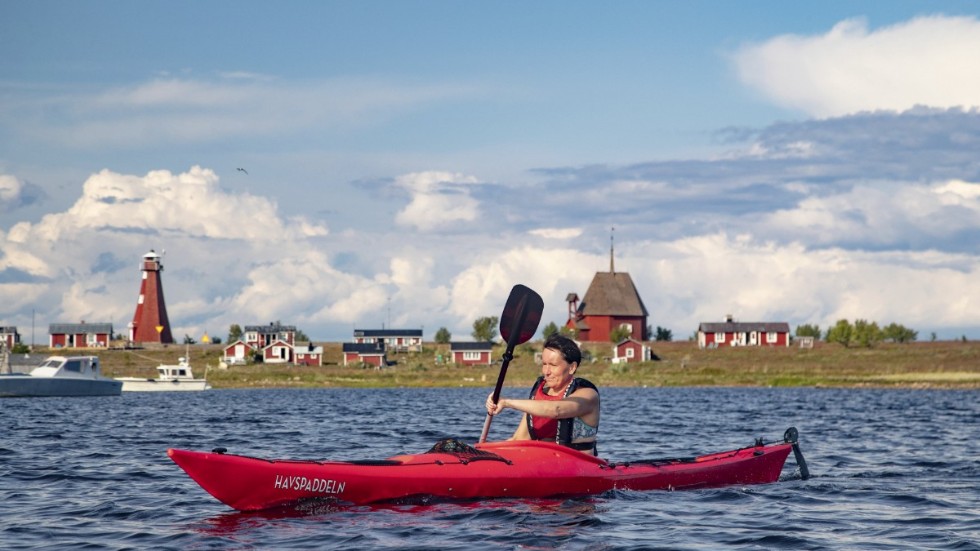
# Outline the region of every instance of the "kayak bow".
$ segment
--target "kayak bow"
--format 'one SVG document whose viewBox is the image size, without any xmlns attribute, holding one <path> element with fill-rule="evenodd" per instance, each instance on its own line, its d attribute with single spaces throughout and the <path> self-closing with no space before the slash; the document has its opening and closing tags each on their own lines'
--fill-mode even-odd
<svg viewBox="0 0 980 551">
<path fill-rule="evenodd" d="M 600 494 L 612 490 L 675 490 L 777 482 L 789 452 L 798 448 L 795 429 L 788 429 L 781 443 L 765 444 L 759 438 L 753 446 L 695 457 L 613 463 L 554 443 L 537 441 L 509 441 L 478 444 L 474 447 L 455 440 L 444 440 L 425 453 L 395 456 L 384 460 L 358 461 L 331 461 L 264 459 L 228 454 L 221 447 L 209 452 L 168 449 L 168 456 L 206 491 L 223 503 L 240 511 L 261 510 L 312 499 L 325 499 L 356 505 L 391 501 L 442 500 L 468 500 L 486 498 L 544 498 Z M 796 457 L 804 475 L 805 466 L 801 453 Z"/>
</svg>

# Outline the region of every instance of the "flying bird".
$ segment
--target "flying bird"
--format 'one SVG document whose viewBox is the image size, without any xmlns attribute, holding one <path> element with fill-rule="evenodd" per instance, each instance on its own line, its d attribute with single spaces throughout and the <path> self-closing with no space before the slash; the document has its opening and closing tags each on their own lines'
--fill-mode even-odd
<svg viewBox="0 0 980 551">
<path fill-rule="evenodd" d="M 242 172 L 246 174 L 247 176 L 248 172 L 243 168 L 238 167 L 237 170 Z"/>
</svg>

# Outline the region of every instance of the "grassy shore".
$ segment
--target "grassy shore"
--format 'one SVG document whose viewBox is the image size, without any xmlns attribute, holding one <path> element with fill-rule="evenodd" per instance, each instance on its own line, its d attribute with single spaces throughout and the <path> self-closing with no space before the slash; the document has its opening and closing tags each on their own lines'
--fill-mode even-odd
<svg viewBox="0 0 980 551">
<path fill-rule="evenodd" d="M 844 348 L 835 344 L 817 343 L 813 349 L 787 348 L 724 348 L 701 351 L 694 342 L 654 343 L 653 349 L 661 361 L 613 365 L 608 359 L 610 345 L 584 345 L 597 360 L 583 364 L 579 374 L 602 386 L 725 386 L 937 388 L 980 389 L 980 342 L 947 341 L 907 344 L 881 344 L 873 348 Z M 221 345 L 174 345 L 133 350 L 99 350 L 105 375 L 155 377 L 155 365 L 174 362 L 188 350 L 196 377 L 206 376 L 214 388 L 411 387 L 491 387 L 496 383 L 503 346 L 495 347 L 493 366 L 465 367 L 437 363 L 437 356 L 448 357 L 448 345 L 427 344 L 424 352 L 390 355 L 394 365 L 383 369 L 343 366 L 340 343 L 325 343 L 325 366 L 304 367 L 269 364 L 236 365 L 221 369 Z M 519 346 L 507 372 L 506 386 L 529 387 L 540 371 L 533 358 L 541 342 Z M 37 356 L 52 352 L 39 350 Z"/>
</svg>

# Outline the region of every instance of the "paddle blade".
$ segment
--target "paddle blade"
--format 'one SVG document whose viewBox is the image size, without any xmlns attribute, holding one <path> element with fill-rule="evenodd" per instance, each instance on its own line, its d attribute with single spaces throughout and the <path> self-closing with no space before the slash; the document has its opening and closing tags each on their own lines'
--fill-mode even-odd
<svg viewBox="0 0 980 551">
<path fill-rule="evenodd" d="M 518 284 L 513 287 L 505 305 L 500 322 L 500 332 L 505 341 L 512 347 L 530 340 L 537 330 L 543 311 L 543 301 L 540 295 L 524 285 Z"/>
</svg>

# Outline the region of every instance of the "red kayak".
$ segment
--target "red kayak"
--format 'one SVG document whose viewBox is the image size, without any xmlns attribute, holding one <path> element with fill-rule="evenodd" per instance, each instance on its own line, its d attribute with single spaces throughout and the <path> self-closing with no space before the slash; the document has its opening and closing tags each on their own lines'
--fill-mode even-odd
<svg viewBox="0 0 980 551">
<path fill-rule="evenodd" d="M 614 463 L 554 443 L 537 441 L 509 441 L 478 444 L 474 447 L 455 440 L 443 440 L 426 453 L 395 456 L 385 460 L 357 461 L 271 460 L 228 454 L 221 447 L 210 453 L 172 449 L 167 454 L 202 487 L 221 502 L 239 511 L 254 511 L 315 499 L 326 499 L 353 505 L 397 501 L 414 502 L 427 499 L 446 500 L 469 500 L 485 498 L 543 498 L 592 495 L 614 490 L 673 490 L 770 483 L 778 480 L 788 454 L 793 449 L 803 479 L 809 476 L 798 446 L 796 428 L 786 430 L 783 443 L 765 444 L 759 439 L 753 446 L 695 457 Z"/>
</svg>

